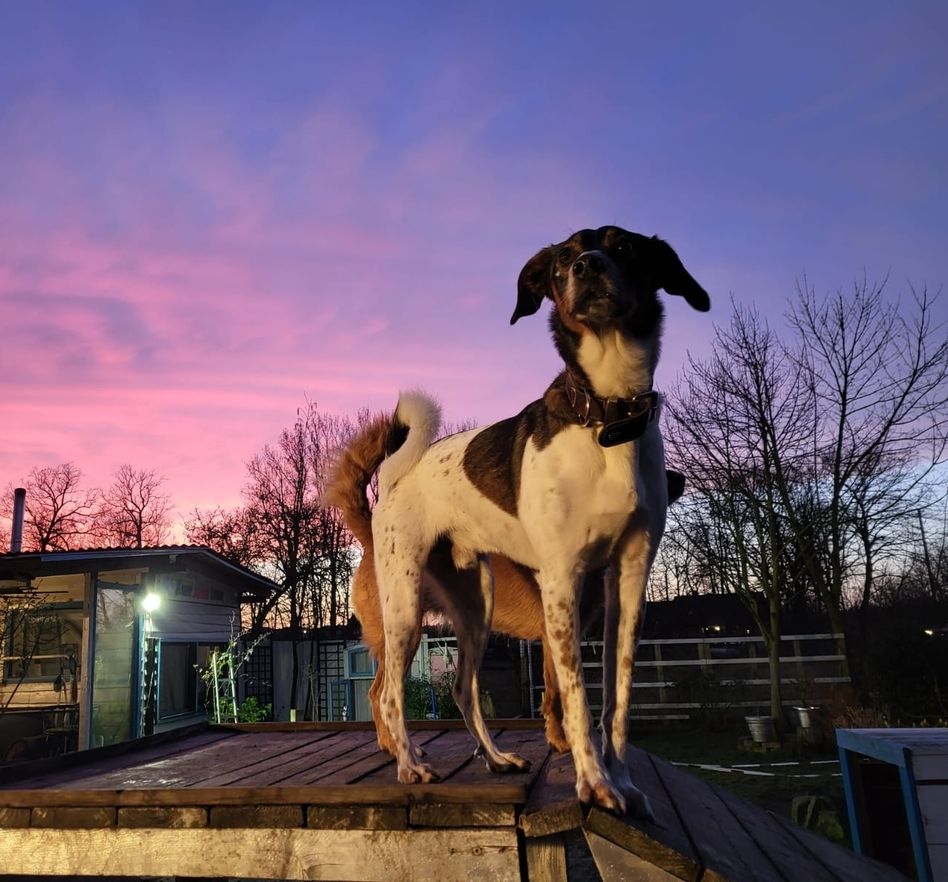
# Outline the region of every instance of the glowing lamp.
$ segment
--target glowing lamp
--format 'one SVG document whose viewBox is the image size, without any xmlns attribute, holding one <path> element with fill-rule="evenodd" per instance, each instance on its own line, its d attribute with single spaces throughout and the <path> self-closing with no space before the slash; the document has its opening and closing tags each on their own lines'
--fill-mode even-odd
<svg viewBox="0 0 948 882">
<path fill-rule="evenodd" d="M 142 600 L 141 605 L 144 612 L 149 614 L 155 611 L 159 608 L 161 602 L 161 598 L 159 594 L 155 592 L 150 591 L 145 594 Z"/>
</svg>

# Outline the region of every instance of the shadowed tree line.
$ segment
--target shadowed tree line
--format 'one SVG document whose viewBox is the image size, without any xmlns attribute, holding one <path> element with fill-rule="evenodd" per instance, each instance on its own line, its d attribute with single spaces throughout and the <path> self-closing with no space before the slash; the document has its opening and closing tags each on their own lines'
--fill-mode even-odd
<svg viewBox="0 0 948 882">
<path fill-rule="evenodd" d="M 705 362 L 692 359 L 669 397 L 664 426 L 667 460 L 686 474 L 690 493 L 670 511 L 652 595 L 731 591 L 746 603 L 768 645 L 772 672 L 778 671 L 781 610 L 817 607 L 840 634 L 855 620 L 857 644 L 866 647 L 872 607 L 892 601 L 893 592 L 923 592 L 935 600 L 946 599 L 945 464 L 948 421 L 948 335 L 933 317 L 934 298 L 922 289 L 900 299 L 887 298 L 887 284 L 856 283 L 851 290 L 819 298 L 805 281 L 788 304 L 785 326 L 778 334 L 755 310 L 733 304 L 728 324 L 715 327 L 714 355 Z M 771 676 L 771 713 L 780 717 L 780 676 Z"/>
<path fill-rule="evenodd" d="M 83 487 L 81 471 L 72 461 L 58 465 L 32 468 L 22 485 L 27 490 L 23 531 L 23 551 L 61 551 L 93 546 L 104 547 L 135 548 L 163 544 L 171 534 L 173 506 L 170 497 L 162 489 L 165 479 L 153 469 L 138 469 L 123 464 L 114 474 L 112 483 L 105 489 Z M 0 505 L 0 516 L 8 520 L 12 517 L 13 484 L 4 489 Z M 9 546 L 9 530 L 0 535 L 5 551 Z"/>
<path fill-rule="evenodd" d="M 279 589 L 249 606 L 246 623 L 254 632 L 265 626 L 290 628 L 297 632 L 320 625 L 345 625 L 350 617 L 349 586 L 358 554 L 337 512 L 318 505 L 332 453 L 368 415 L 361 412 L 356 421 L 320 412 L 313 402 L 298 411 L 295 423 L 248 461 L 246 479 L 241 494 L 244 503 L 233 509 L 194 510 L 184 521 L 183 530 L 189 543 L 205 545 L 222 555 L 273 580 Z M 173 501 L 163 490 L 165 479 L 154 470 L 122 465 L 107 489 L 85 488 L 81 470 L 72 462 L 33 469 L 22 483 L 27 490 L 22 551 L 57 551 L 96 547 L 138 548 L 168 543 L 173 535 Z M 13 484 L 4 489 L 0 513 L 8 524 L 12 513 Z M 10 531 L 5 528 L 0 535 L 4 550 L 9 549 Z"/>
</svg>

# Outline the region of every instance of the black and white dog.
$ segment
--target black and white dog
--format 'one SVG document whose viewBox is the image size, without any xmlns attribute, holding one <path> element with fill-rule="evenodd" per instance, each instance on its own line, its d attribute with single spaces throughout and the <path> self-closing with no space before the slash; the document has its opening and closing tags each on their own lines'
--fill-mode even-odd
<svg viewBox="0 0 948 882">
<path fill-rule="evenodd" d="M 376 565 L 385 630 L 387 671 L 402 671 L 420 613 L 419 584 L 424 565 L 434 544 L 448 539 L 458 569 L 479 569 L 478 590 L 456 591 L 446 600 L 460 640 L 455 693 L 459 706 L 490 767 L 496 771 L 524 770 L 528 764 L 518 755 L 501 752 L 493 742 L 479 710 L 477 674 L 491 623 L 494 584 L 486 554 L 497 552 L 534 571 L 541 590 L 548 639 L 563 696 L 565 730 L 573 752 L 579 798 L 615 810 L 650 815 L 648 800 L 634 785 L 625 762 L 633 664 L 648 575 L 664 527 L 668 497 L 657 393 L 651 388 L 659 353 L 663 311 L 657 290 L 683 296 L 695 310 L 709 310 L 709 298 L 665 242 L 611 226 L 579 231 L 563 242 L 543 249 L 526 264 L 518 279 L 518 301 L 510 323 L 536 312 L 546 296 L 554 302 L 549 324 L 565 368 L 541 398 L 510 419 L 433 442 L 441 419 L 437 404 L 419 392 L 400 395 L 391 452 L 380 468 L 380 494 L 372 522 Z M 602 756 L 595 750 L 580 661 L 578 598 L 586 571 L 606 566 Z M 382 712 L 396 743 L 398 780 L 408 783 L 436 780 L 409 739 L 404 721 L 402 683 L 390 676 L 381 697 Z"/>
</svg>

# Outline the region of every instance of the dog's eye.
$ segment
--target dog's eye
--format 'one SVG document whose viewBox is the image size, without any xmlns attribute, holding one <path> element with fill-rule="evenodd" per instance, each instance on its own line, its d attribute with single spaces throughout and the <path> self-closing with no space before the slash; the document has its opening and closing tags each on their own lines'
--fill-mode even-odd
<svg viewBox="0 0 948 882">
<path fill-rule="evenodd" d="M 632 252 L 632 244 L 627 240 L 619 240 L 615 246 L 617 252 L 626 256 L 631 256 Z"/>
<path fill-rule="evenodd" d="M 562 265 L 565 265 L 571 262 L 572 258 L 572 250 L 569 248 L 564 248 L 559 251 L 557 258 L 557 262 Z"/>
</svg>

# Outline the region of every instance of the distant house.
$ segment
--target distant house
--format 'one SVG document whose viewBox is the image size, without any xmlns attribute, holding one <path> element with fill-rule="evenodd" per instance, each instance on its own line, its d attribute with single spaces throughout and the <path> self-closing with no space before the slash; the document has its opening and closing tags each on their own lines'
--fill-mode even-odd
<svg viewBox="0 0 948 882">
<path fill-rule="evenodd" d="M 240 626 L 240 603 L 275 590 L 275 584 L 204 547 L 188 545 L 134 549 L 101 549 L 61 552 L 0 554 L 0 599 L 9 611 L 0 653 L 0 761 L 24 753 L 36 754 L 51 744 L 65 750 L 104 745 L 192 723 L 204 717 L 204 687 L 199 671 L 214 646 L 224 646 Z"/>
</svg>

